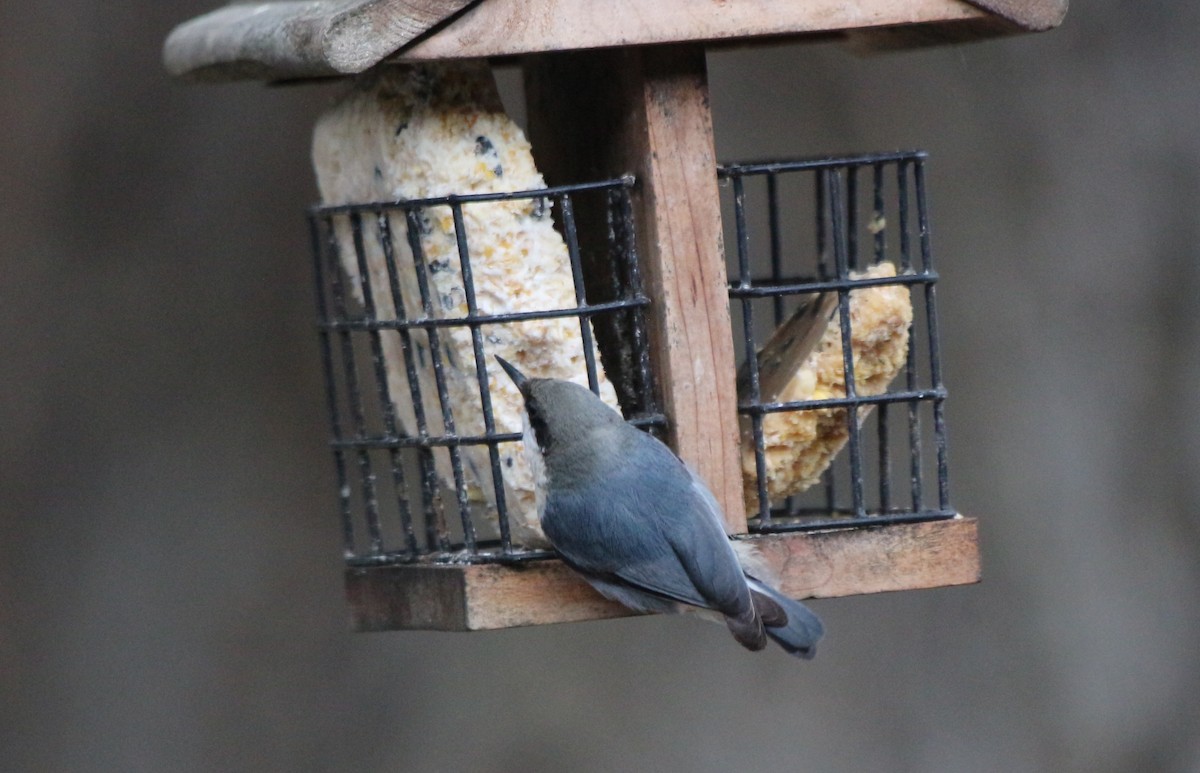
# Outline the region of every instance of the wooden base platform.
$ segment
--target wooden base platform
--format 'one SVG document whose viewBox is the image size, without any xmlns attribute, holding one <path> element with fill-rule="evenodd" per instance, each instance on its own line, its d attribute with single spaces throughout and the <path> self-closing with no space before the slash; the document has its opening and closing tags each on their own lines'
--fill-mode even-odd
<svg viewBox="0 0 1200 773">
<path fill-rule="evenodd" d="M 457 631 L 482 630 L 629 616 L 634 613 L 602 597 L 560 561 L 548 560 L 517 567 L 493 565 L 407 565 L 347 569 L 346 590 L 356 631 L 375 631 L 414 629 Z M 980 578 L 977 519 L 960 517 L 951 520 L 860 529 L 758 536 L 752 538 L 780 579 L 781 590 L 795 598 L 822 598 L 976 583 Z"/>
</svg>

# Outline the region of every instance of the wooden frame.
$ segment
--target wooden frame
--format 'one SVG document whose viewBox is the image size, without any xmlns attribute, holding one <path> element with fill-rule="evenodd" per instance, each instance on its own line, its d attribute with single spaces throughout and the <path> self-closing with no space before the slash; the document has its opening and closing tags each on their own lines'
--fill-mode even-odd
<svg viewBox="0 0 1200 773">
<path fill-rule="evenodd" d="M 470 631 L 631 616 L 636 613 L 603 597 L 560 561 L 547 560 L 516 567 L 493 565 L 412 565 L 346 569 L 346 591 L 356 631 L 411 629 Z M 976 583 L 980 578 L 977 523 L 972 518 L 863 529 L 750 537 L 782 580 L 780 589 L 794 598 L 822 598 Z"/>
</svg>

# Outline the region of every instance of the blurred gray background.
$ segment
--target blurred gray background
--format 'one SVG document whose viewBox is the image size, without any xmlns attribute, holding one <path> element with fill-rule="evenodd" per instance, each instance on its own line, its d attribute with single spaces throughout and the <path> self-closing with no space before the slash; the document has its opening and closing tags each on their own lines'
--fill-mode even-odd
<svg viewBox="0 0 1200 773">
<path fill-rule="evenodd" d="M 863 59 L 829 45 L 758 48 L 709 57 L 719 154 L 724 159 L 911 147 L 928 149 L 950 427 L 953 504 L 982 521 L 986 581 L 980 586 L 815 602 L 831 632 L 816 662 L 743 652 L 720 627 L 683 619 L 635 619 L 478 634 L 347 632 L 302 208 L 316 197 L 307 154 L 312 121 L 336 91 L 330 87 L 190 86 L 169 82 L 159 62 L 160 43 L 172 25 L 213 7 L 211 0 L 126 4 L 66 0 L 0 5 L 0 321 L 0 769 L 17 771 L 312 770 L 496 771 L 769 770 L 880 771 L 1200 771 L 1198 427 L 1200 244 L 1200 7 L 1190 2 L 1079 2 L 1061 29 L 1044 35 Z"/>
</svg>

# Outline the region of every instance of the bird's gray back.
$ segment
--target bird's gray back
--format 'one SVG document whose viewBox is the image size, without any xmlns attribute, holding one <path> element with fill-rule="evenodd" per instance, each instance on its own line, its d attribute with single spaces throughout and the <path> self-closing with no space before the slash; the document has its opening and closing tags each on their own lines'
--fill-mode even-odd
<svg viewBox="0 0 1200 773">
<path fill-rule="evenodd" d="M 597 427 L 561 441 L 546 467 L 551 484 L 542 523 L 545 532 L 566 561 L 584 574 L 608 580 L 615 579 L 658 595 L 734 615 L 744 612 L 751 600 L 739 565 L 723 529 L 714 503 L 689 471 L 667 447 L 624 422 Z M 593 451 L 597 448 L 607 449 L 602 455 Z"/>
</svg>

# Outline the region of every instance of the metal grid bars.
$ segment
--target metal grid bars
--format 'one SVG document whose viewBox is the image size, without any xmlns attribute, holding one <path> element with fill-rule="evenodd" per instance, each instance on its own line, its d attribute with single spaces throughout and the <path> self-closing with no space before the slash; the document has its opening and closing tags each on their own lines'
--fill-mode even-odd
<svg viewBox="0 0 1200 773">
<path fill-rule="evenodd" d="M 746 495 L 751 531 L 774 532 L 932 520 L 954 517 L 948 494 L 947 455 L 934 287 L 937 277 L 931 255 L 923 152 L 900 152 L 785 162 L 726 165 L 720 169 L 728 235 L 738 248 L 729 255 L 735 340 L 744 362 L 738 385 Z M 855 363 L 866 374 L 866 357 L 851 348 L 870 332 L 852 327 L 870 324 L 852 313 L 868 288 L 903 287 L 898 306 L 911 306 L 911 326 L 898 325 L 895 351 L 899 371 L 892 380 L 867 386 L 865 375 L 855 376 Z M 777 388 L 781 382 L 763 348 L 778 327 L 806 315 L 812 321 L 806 342 L 795 346 L 783 382 L 790 380 L 809 352 L 823 349 L 838 386 L 821 392 L 822 381 L 816 376 L 816 388 Z M 770 477 L 792 462 L 809 464 L 799 446 L 825 447 L 829 456 L 784 488 Z M 774 340 L 798 341 L 790 332 Z M 778 446 L 781 436 L 798 447 Z M 767 426 L 779 432 L 766 439 Z"/>
<path fill-rule="evenodd" d="M 494 353 L 510 356 L 502 346 L 520 346 L 522 331 L 538 320 L 578 320 L 564 327 L 573 358 L 583 354 L 578 377 L 599 394 L 602 386 L 596 351 L 617 391 L 625 417 L 638 426 L 660 426 L 665 422 L 656 403 L 646 346 L 645 297 L 639 275 L 630 193 L 635 180 L 630 178 L 512 193 L 461 195 L 410 201 L 314 207 L 309 215 L 314 257 L 319 340 L 325 374 L 345 557 L 351 567 L 401 563 L 505 563 L 551 555 L 524 542 L 515 531 L 513 490 L 504 483 L 518 458 L 515 443 L 520 437 L 510 415 L 506 432 L 497 419 Z M 472 217 L 499 201 L 515 205 L 499 217 L 555 218 L 570 259 L 573 302 L 550 308 L 499 304 L 512 313 L 495 313 L 497 282 L 511 288 L 535 287 L 539 279 L 488 260 L 489 244 Z M 479 295 L 481 287 L 491 288 L 488 299 Z M 430 244 L 442 238 L 440 253 Z"/>
</svg>

